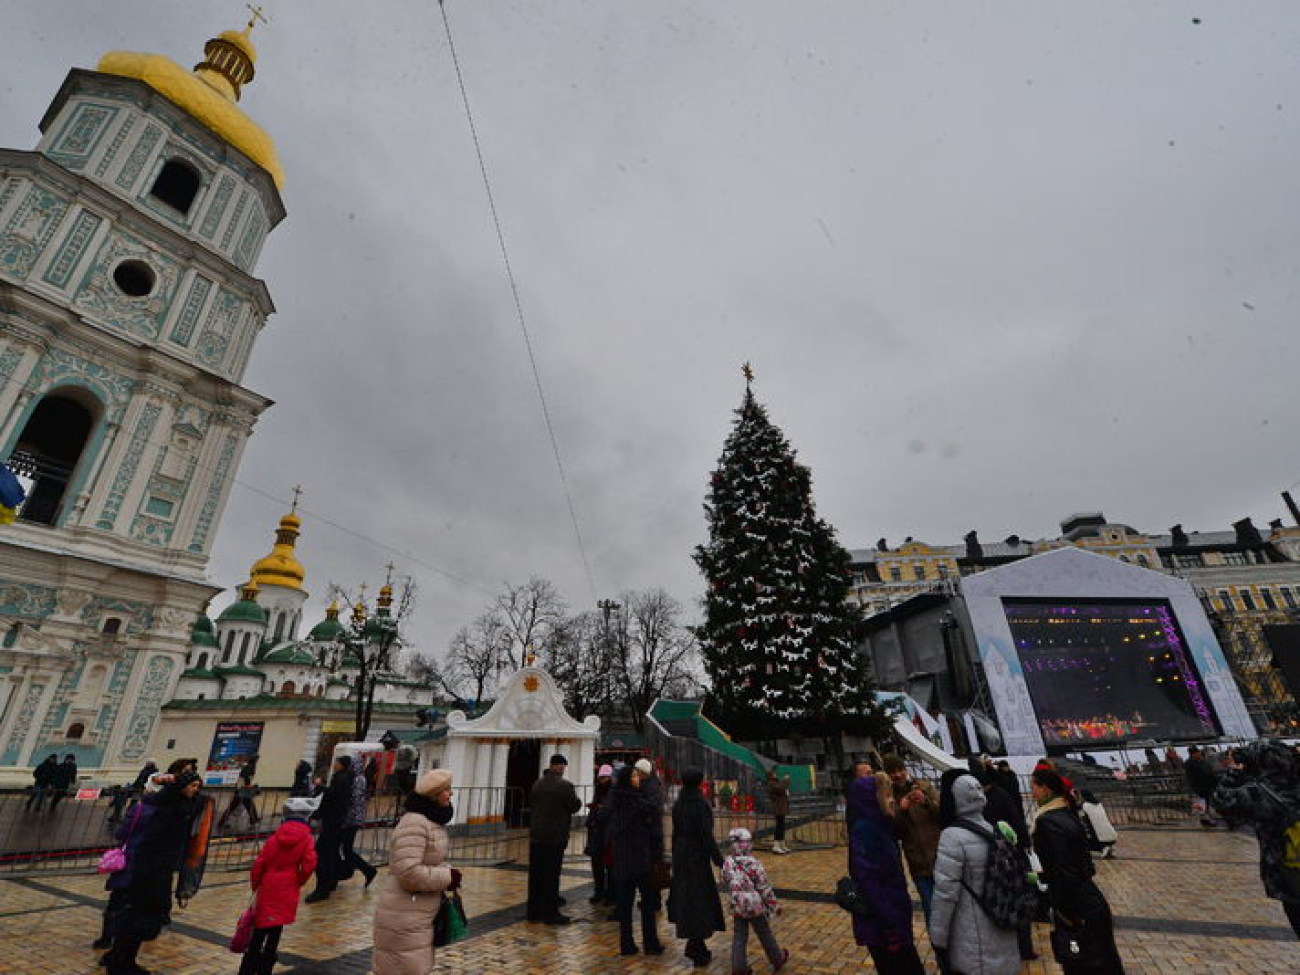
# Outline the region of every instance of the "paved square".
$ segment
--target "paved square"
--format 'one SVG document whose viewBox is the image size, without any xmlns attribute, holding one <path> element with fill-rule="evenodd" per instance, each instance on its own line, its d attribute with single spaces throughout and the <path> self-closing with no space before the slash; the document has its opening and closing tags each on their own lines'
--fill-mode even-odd
<svg viewBox="0 0 1300 975">
<path fill-rule="evenodd" d="M 1300 949 L 1279 906 L 1261 895 L 1254 838 L 1243 834 L 1203 830 L 1190 826 L 1122 830 L 1118 860 L 1098 862 L 1098 876 L 1116 914 L 1119 945 L 1130 975 L 1188 974 L 1293 975 L 1300 972 Z M 471 916 L 471 938 L 438 953 L 437 970 L 463 975 L 584 973 L 633 975 L 693 971 L 664 920 L 660 928 L 669 950 L 661 958 L 619 958 L 616 926 L 587 902 L 590 886 L 584 861 L 569 859 L 563 881 L 574 924 L 556 929 L 522 921 L 526 874 L 520 863 L 465 867 L 464 897 Z M 104 899 L 102 877 L 35 875 L 0 880 L 0 973 L 95 973 L 98 953 L 91 951 Z M 872 970 L 867 954 L 852 943 L 847 917 L 831 902 L 828 893 L 844 870 L 845 850 L 805 850 L 786 857 L 761 854 L 783 899 L 784 912 L 774 925 L 780 944 L 790 949 L 792 973 L 840 973 Z M 176 912 L 171 928 L 141 952 L 140 963 L 160 975 L 212 975 L 235 972 L 239 961 L 224 947 L 249 896 L 243 873 L 213 873 L 188 910 Z M 329 902 L 302 906 L 298 922 L 285 932 L 277 974 L 289 975 L 360 975 L 368 971 L 371 913 L 376 897 L 356 880 L 343 885 Z M 1046 927 L 1039 925 L 1034 935 L 1042 960 L 1023 965 L 1025 975 L 1059 972 L 1049 958 Z M 711 975 L 729 973 L 729 933 L 714 937 Z M 923 957 L 930 968 L 934 962 L 918 911 L 914 921 Z M 769 969 L 751 944 L 751 962 L 760 975 Z"/>
</svg>

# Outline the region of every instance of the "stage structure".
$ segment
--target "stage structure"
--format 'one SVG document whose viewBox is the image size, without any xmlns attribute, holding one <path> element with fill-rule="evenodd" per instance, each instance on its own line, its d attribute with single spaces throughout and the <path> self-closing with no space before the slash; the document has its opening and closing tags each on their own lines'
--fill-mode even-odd
<svg viewBox="0 0 1300 975">
<path fill-rule="evenodd" d="M 1254 737 L 1254 728 L 1209 621 L 1192 586 L 1181 579 L 1068 546 L 961 579 L 957 606 L 966 615 L 1008 755 L 1033 755 L 1085 748 L 1121 747 L 1131 741 L 1179 742 L 1224 737 Z"/>
</svg>

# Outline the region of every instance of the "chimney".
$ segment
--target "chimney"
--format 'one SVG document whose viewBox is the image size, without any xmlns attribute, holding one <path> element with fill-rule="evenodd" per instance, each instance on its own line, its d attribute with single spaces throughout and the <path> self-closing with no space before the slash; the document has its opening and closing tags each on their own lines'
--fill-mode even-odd
<svg viewBox="0 0 1300 975">
<path fill-rule="evenodd" d="M 1289 510 L 1293 519 L 1300 525 L 1300 508 L 1298 508 L 1289 491 L 1283 491 L 1281 495 Z"/>
<path fill-rule="evenodd" d="M 1236 533 L 1237 544 L 1248 550 L 1257 550 L 1263 547 L 1263 541 L 1258 530 L 1253 524 L 1250 516 L 1233 523 L 1232 527 Z"/>
<path fill-rule="evenodd" d="M 1172 544 L 1174 548 L 1186 548 L 1189 544 L 1188 538 L 1181 524 L 1176 524 L 1170 528 L 1172 540 Z"/>
<path fill-rule="evenodd" d="M 1016 547 L 1020 546 L 1022 540 L 1018 534 L 1012 534 L 1005 539 L 1005 544 L 1011 547 Z"/>
<path fill-rule="evenodd" d="M 1274 519 L 1270 521 L 1269 526 L 1272 533 L 1276 533 L 1282 531 L 1284 527 L 1282 519 Z"/>
<path fill-rule="evenodd" d="M 882 552 L 888 552 L 889 550 L 886 539 L 883 537 L 877 540 L 876 547 L 877 551 Z"/>
<path fill-rule="evenodd" d="M 964 537 L 966 548 L 966 558 L 977 561 L 984 559 L 984 554 L 975 530 L 971 530 Z"/>
</svg>

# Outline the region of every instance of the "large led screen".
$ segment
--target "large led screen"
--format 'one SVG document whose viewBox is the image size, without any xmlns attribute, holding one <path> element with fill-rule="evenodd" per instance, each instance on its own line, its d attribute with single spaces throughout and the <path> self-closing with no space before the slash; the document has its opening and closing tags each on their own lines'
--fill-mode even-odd
<svg viewBox="0 0 1300 975">
<path fill-rule="evenodd" d="M 1218 723 L 1168 602 L 1161 600 L 1109 600 L 1105 601 L 1002 599 L 1006 615 L 1045 745 L 1054 749 L 1118 744 L 1131 739 L 1177 740 L 1219 735 Z"/>
</svg>

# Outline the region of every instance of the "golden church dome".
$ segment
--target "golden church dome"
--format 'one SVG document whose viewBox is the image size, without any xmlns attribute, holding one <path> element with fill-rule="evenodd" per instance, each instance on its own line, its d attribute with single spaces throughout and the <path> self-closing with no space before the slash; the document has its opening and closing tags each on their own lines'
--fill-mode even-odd
<svg viewBox="0 0 1300 975">
<path fill-rule="evenodd" d="M 249 578 L 260 586 L 272 585 L 301 590 L 305 577 L 305 570 L 296 557 L 295 544 L 300 531 L 301 519 L 292 511 L 281 518 L 272 552 L 252 565 Z"/>
<path fill-rule="evenodd" d="M 278 189 L 283 187 L 284 175 L 271 137 L 236 105 L 242 85 L 253 79 L 256 51 L 249 37 L 252 21 L 243 32 L 225 31 L 205 44 L 205 59 L 190 73 L 170 59 L 160 55 L 131 52 L 110 52 L 102 57 L 97 67 L 100 72 L 142 81 L 241 152 L 271 175 Z"/>
</svg>

